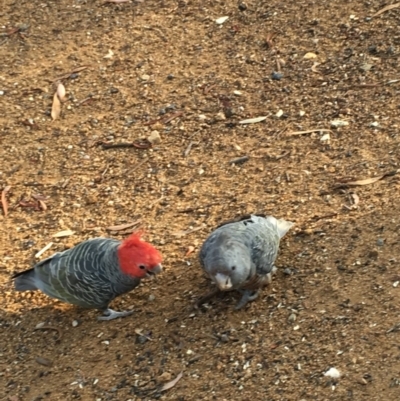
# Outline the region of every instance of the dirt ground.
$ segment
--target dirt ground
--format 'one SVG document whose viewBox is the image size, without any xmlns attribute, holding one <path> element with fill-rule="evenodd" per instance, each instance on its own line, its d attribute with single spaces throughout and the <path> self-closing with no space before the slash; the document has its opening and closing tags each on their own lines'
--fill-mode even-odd
<svg viewBox="0 0 400 401">
<path fill-rule="evenodd" d="M 257 1 L 143 0 L 117 4 L 82 0 L 3 0 L 0 15 L 0 130 L 1 146 L 0 189 L 9 211 L 1 215 L 0 234 L 0 399 L 12 401 L 55 400 L 303 400 L 398 400 L 400 396 L 400 319 L 399 176 L 394 173 L 399 168 L 400 80 L 400 7 L 372 16 L 391 2 L 380 1 Z M 163 252 L 165 272 L 153 281 L 149 281 L 112 303 L 115 310 L 134 308 L 133 316 L 108 322 L 97 322 L 98 311 L 86 311 L 52 300 L 40 293 L 15 293 L 10 278 L 13 273 L 30 267 L 36 261 L 95 236 L 124 238 L 132 229 L 109 231 L 108 227 L 139 221 L 149 240 Z M 250 212 L 264 212 L 297 223 L 282 242 L 277 264 L 279 271 L 260 298 L 239 312 L 233 309 L 239 295 L 232 292 L 216 298 L 196 312 L 192 304 L 211 288 L 196 259 L 200 245 L 215 226 L 227 219 Z M 51 110 L 57 81 L 67 89 L 60 116 L 52 121 Z M 160 388 L 182 373 L 178 384 L 161 393 Z M 145 138 L 158 134 L 162 140 L 149 148 Z M 340 379 L 324 375 L 331 367 L 340 370 Z M 239 124 L 241 120 L 265 116 L 263 122 Z M 120 142 L 135 143 L 136 147 L 106 148 Z M 55 239 L 53 234 L 70 229 L 75 234 Z M 37 259 L 34 255 L 52 241 L 52 247 Z M 235 164 L 231 160 L 249 156 Z"/>
</svg>

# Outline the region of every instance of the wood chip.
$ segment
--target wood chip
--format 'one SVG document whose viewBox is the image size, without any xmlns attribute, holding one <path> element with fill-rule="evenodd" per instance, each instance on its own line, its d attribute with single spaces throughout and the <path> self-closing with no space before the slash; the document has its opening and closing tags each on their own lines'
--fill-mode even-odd
<svg viewBox="0 0 400 401">
<path fill-rule="evenodd" d="M 120 231 L 125 230 L 131 227 L 138 225 L 141 221 L 141 219 L 138 220 L 133 222 L 132 222 L 124 224 L 112 226 L 106 228 L 107 231 Z"/>
<path fill-rule="evenodd" d="M 48 243 L 45 247 L 35 254 L 35 258 L 40 258 L 53 244 L 53 242 Z"/>
<path fill-rule="evenodd" d="M 261 122 L 265 120 L 266 120 L 267 116 L 259 116 L 261 117 L 257 117 L 243 120 L 239 121 L 239 124 L 251 124 Z"/>
<path fill-rule="evenodd" d="M 159 391 L 161 392 L 166 391 L 174 387 L 179 381 L 182 377 L 183 376 L 183 372 L 181 371 L 175 379 L 169 382 L 164 384 Z"/>
<path fill-rule="evenodd" d="M 8 193 L 11 188 L 11 186 L 6 186 L 3 190 L 1 196 L 1 202 L 3 210 L 4 216 L 6 217 L 8 213 L 8 205 L 6 197 L 7 191 Z"/>
<path fill-rule="evenodd" d="M 386 6 L 376 13 L 372 15 L 372 17 L 376 17 L 382 14 L 387 11 L 400 7 L 400 2 L 390 5 Z"/>
<path fill-rule="evenodd" d="M 58 238 L 70 236 L 74 234 L 75 232 L 71 230 L 64 230 L 59 232 L 58 232 L 53 235 L 53 238 Z"/>
<path fill-rule="evenodd" d="M 52 119 L 55 120 L 58 118 L 59 118 L 61 111 L 61 103 L 58 96 L 57 92 L 55 92 L 53 98 L 53 102 L 52 106 L 51 115 Z"/>
</svg>

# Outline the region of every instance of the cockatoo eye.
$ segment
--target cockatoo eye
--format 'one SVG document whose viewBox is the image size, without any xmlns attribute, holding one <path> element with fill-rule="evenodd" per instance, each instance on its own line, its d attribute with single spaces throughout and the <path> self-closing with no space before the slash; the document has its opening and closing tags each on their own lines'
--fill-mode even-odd
<svg viewBox="0 0 400 401">
<path fill-rule="evenodd" d="M 141 270 L 145 270 L 146 268 L 146 266 L 144 265 L 139 265 L 139 267 Z"/>
<path fill-rule="evenodd" d="M 232 266 L 231 269 L 232 271 L 236 270 L 236 266 Z"/>
</svg>

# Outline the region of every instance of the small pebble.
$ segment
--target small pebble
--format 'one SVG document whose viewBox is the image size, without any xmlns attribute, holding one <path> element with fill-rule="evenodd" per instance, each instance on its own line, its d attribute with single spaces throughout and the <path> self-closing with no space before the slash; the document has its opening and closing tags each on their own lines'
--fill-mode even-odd
<svg viewBox="0 0 400 401">
<path fill-rule="evenodd" d="M 297 318 L 296 314 L 292 313 L 292 315 L 291 313 L 288 319 L 289 322 L 295 322 Z"/>
<path fill-rule="evenodd" d="M 72 325 L 73 327 L 77 327 L 79 323 L 77 320 L 73 320 Z"/>
<path fill-rule="evenodd" d="M 271 75 L 272 79 L 274 80 L 278 80 L 278 81 L 282 79 L 283 78 L 283 74 L 279 72 L 273 72 Z"/>
<path fill-rule="evenodd" d="M 144 336 L 140 335 L 138 337 L 137 335 L 136 342 L 136 343 L 141 344 L 145 344 L 148 340 L 148 338 Z"/>
<path fill-rule="evenodd" d="M 378 238 L 377 241 L 377 245 L 379 246 L 383 246 L 384 244 L 384 239 L 380 238 Z"/>
<path fill-rule="evenodd" d="M 283 271 L 285 275 L 292 275 L 292 273 L 291 269 L 287 268 L 285 268 L 284 271 Z"/>
<path fill-rule="evenodd" d="M 176 77 L 172 74 L 169 74 L 167 77 L 168 80 L 172 80 Z"/>
<path fill-rule="evenodd" d="M 5 92 L 1 90 L 0 92 L 0 96 L 3 96 Z"/>
<path fill-rule="evenodd" d="M 324 377 L 325 376 L 333 378 L 337 378 L 336 379 L 340 377 L 341 375 L 341 373 L 335 368 L 331 368 L 326 372 L 324 373 Z"/>
<path fill-rule="evenodd" d="M 151 302 L 155 300 L 155 296 L 152 294 L 150 294 L 148 300 L 149 298 L 150 303 Z"/>
<path fill-rule="evenodd" d="M 110 87 L 110 92 L 111 94 L 115 94 L 119 92 L 119 89 L 114 87 L 112 87 L 111 89 Z"/>
<path fill-rule="evenodd" d="M 151 132 L 147 139 L 148 139 L 149 142 L 153 144 L 159 144 L 161 142 L 161 138 L 159 132 L 155 130 Z"/>
<path fill-rule="evenodd" d="M 141 79 L 144 81 L 148 81 L 150 78 L 150 76 L 146 74 L 145 74 L 141 76 Z"/>
<path fill-rule="evenodd" d="M 227 334 L 222 334 L 220 338 L 222 342 L 226 343 L 229 342 L 229 338 Z"/>
<path fill-rule="evenodd" d="M 238 7 L 240 11 L 243 11 L 247 10 L 247 5 L 244 3 L 240 3 L 238 6 Z"/>
</svg>

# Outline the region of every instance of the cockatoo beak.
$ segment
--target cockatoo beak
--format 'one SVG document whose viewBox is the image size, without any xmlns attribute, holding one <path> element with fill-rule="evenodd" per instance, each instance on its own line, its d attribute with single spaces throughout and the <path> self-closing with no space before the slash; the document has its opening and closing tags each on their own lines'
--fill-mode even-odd
<svg viewBox="0 0 400 401">
<path fill-rule="evenodd" d="M 219 289 L 219 290 L 224 291 L 230 290 L 232 287 L 232 283 L 230 277 L 229 277 L 226 275 L 219 273 L 218 273 L 214 276 L 214 280 L 217 285 Z"/>
<path fill-rule="evenodd" d="M 151 270 L 147 270 L 146 276 L 147 278 L 151 278 L 156 275 L 162 272 L 163 270 L 162 266 L 163 265 L 159 264 L 152 269 Z"/>
</svg>

